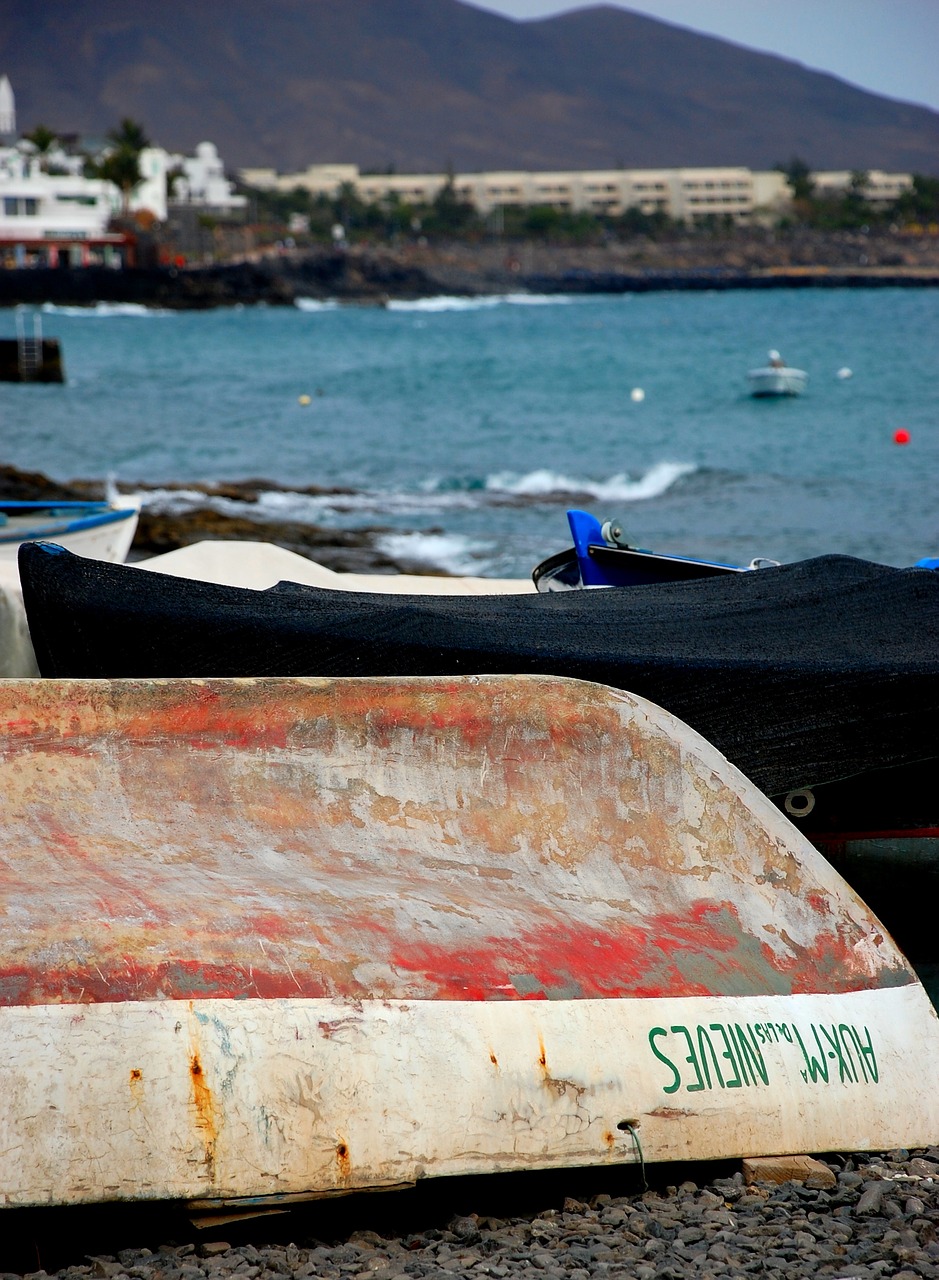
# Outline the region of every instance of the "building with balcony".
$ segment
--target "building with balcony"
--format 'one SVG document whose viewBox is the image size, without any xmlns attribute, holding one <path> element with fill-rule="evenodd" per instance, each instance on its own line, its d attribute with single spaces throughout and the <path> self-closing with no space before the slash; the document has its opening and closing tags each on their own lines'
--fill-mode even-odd
<svg viewBox="0 0 939 1280">
<path fill-rule="evenodd" d="M 785 175 L 777 171 L 756 171 L 741 167 L 538 172 L 524 171 L 498 171 L 452 174 L 455 194 L 485 216 L 501 208 L 550 206 L 559 210 L 618 216 L 633 208 L 646 215 L 661 214 L 690 226 L 717 221 L 743 226 L 779 218 L 791 203 L 791 194 Z M 240 170 L 242 183 L 263 190 L 289 192 L 299 188 L 314 196 L 336 197 L 343 186 L 351 187 L 364 202 L 375 203 L 388 198 L 415 205 L 432 203 L 449 179 L 447 174 L 362 174 L 354 164 L 311 165 L 304 172 L 281 174 L 270 168 Z M 868 174 L 864 195 L 874 204 L 887 204 L 912 185 L 910 174 L 887 174 L 875 169 Z M 847 190 L 852 182 L 851 172 L 814 173 L 818 192 Z"/>
<path fill-rule="evenodd" d="M 117 192 L 111 183 L 85 177 L 55 152 L 44 163 L 28 142 L 18 146 L 0 148 L 0 261 L 6 266 L 121 266 L 126 258 L 130 243 L 125 235 L 109 230 Z"/>
<path fill-rule="evenodd" d="M 818 171 L 811 174 L 816 196 L 841 196 L 854 185 L 856 178 L 863 177 L 864 181 L 858 183 L 859 194 L 874 208 L 883 207 L 894 203 L 903 193 L 913 189 L 912 175 L 903 173 L 887 173 L 875 169 L 856 175 L 850 171 Z"/>
</svg>

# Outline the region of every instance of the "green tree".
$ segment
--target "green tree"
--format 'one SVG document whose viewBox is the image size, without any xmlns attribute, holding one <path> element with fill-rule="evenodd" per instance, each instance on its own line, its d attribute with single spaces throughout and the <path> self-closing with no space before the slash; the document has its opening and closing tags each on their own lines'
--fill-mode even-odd
<svg viewBox="0 0 939 1280">
<path fill-rule="evenodd" d="M 114 183 L 122 193 L 122 212 L 128 214 L 131 194 L 142 180 L 139 160 L 140 152 L 150 144 L 142 125 L 125 116 L 119 126 L 108 133 L 110 149 L 96 167 L 97 176 Z"/>
<path fill-rule="evenodd" d="M 24 138 L 35 147 L 40 156 L 47 156 L 58 139 L 58 135 L 41 122 L 32 130 L 24 134 Z"/>
<path fill-rule="evenodd" d="M 150 141 L 142 125 L 128 117 L 124 117 L 119 126 L 109 131 L 107 137 L 115 149 L 123 149 L 138 154 L 150 145 Z"/>
<path fill-rule="evenodd" d="M 185 179 L 186 175 L 184 168 L 179 165 L 175 165 L 166 172 L 166 188 L 167 198 L 171 200 L 176 197 L 178 184 Z"/>
<path fill-rule="evenodd" d="M 856 170 L 851 173 L 848 186 L 844 193 L 841 204 L 841 226 L 848 228 L 856 228 L 875 220 L 874 213 L 867 198 L 869 175 L 868 171 Z"/>
<path fill-rule="evenodd" d="M 906 221 L 911 222 L 926 223 L 939 222 L 939 177 L 932 177 L 914 173 L 912 177 L 912 189 L 901 194 L 895 205 L 897 214 Z"/>
<path fill-rule="evenodd" d="M 794 202 L 810 202 L 814 196 L 815 186 L 808 164 L 798 156 L 793 156 L 787 164 L 777 164 L 776 169 L 784 174 L 791 189 Z"/>
<path fill-rule="evenodd" d="M 473 204 L 460 198 L 456 191 L 453 172 L 448 172 L 446 181 L 433 200 L 424 223 L 424 229 L 433 234 L 453 236 L 461 236 L 478 229 L 480 222 L 478 214 Z"/>
<path fill-rule="evenodd" d="M 347 239 L 351 239 L 355 229 L 368 225 L 367 208 L 354 183 L 348 181 L 341 184 L 332 203 L 336 222 L 343 227 Z"/>
</svg>

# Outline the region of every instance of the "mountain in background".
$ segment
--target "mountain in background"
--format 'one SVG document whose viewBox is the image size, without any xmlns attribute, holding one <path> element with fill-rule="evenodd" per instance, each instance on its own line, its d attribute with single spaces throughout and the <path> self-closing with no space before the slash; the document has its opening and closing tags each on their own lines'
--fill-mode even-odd
<svg viewBox="0 0 939 1280">
<path fill-rule="evenodd" d="M 230 168 L 265 164 L 292 171 L 317 162 L 353 162 L 365 169 L 408 171 L 696 166 L 741 164 L 764 170 L 798 155 L 814 169 L 884 169 L 939 174 L 939 112 L 881 97 L 792 62 L 606 5 L 523 24 L 454 0 L 125 0 L 0 0 L 0 70 L 12 79 L 21 132 L 43 123 L 59 132 L 101 135 L 126 115 L 141 122 L 155 143 L 188 153 L 200 140 L 213 140 Z"/>
</svg>

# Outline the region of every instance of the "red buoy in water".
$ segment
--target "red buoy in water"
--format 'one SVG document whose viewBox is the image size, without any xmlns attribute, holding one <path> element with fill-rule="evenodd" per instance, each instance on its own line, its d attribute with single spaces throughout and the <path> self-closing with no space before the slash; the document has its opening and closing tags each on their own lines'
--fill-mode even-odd
<svg viewBox="0 0 939 1280">
<path fill-rule="evenodd" d="M 893 439 L 895 444 L 902 445 L 909 443 L 910 439 L 910 432 L 904 428 L 899 428 L 894 433 Z"/>
</svg>

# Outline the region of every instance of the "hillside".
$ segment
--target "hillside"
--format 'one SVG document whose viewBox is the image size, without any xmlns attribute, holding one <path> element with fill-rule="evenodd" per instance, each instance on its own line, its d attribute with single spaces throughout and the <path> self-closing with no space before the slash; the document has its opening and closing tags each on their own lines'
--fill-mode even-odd
<svg viewBox="0 0 939 1280">
<path fill-rule="evenodd" d="M 939 113 L 865 93 L 827 74 L 623 10 L 603 6 L 534 22 L 516 22 L 453 0 L 199 0 L 161 0 L 44 0 L 40 6 L 0 0 L 0 70 L 12 77 L 21 131 L 42 122 L 59 131 L 101 135 L 125 115 L 143 122 L 151 137 L 170 149 L 189 150 L 208 137 L 231 167 L 271 164 L 285 171 L 319 161 L 351 161 L 363 167 L 408 171 L 510 167 L 530 168 L 737 164 L 766 169 L 797 154 L 815 168 L 886 168 L 939 174 Z"/>
</svg>

